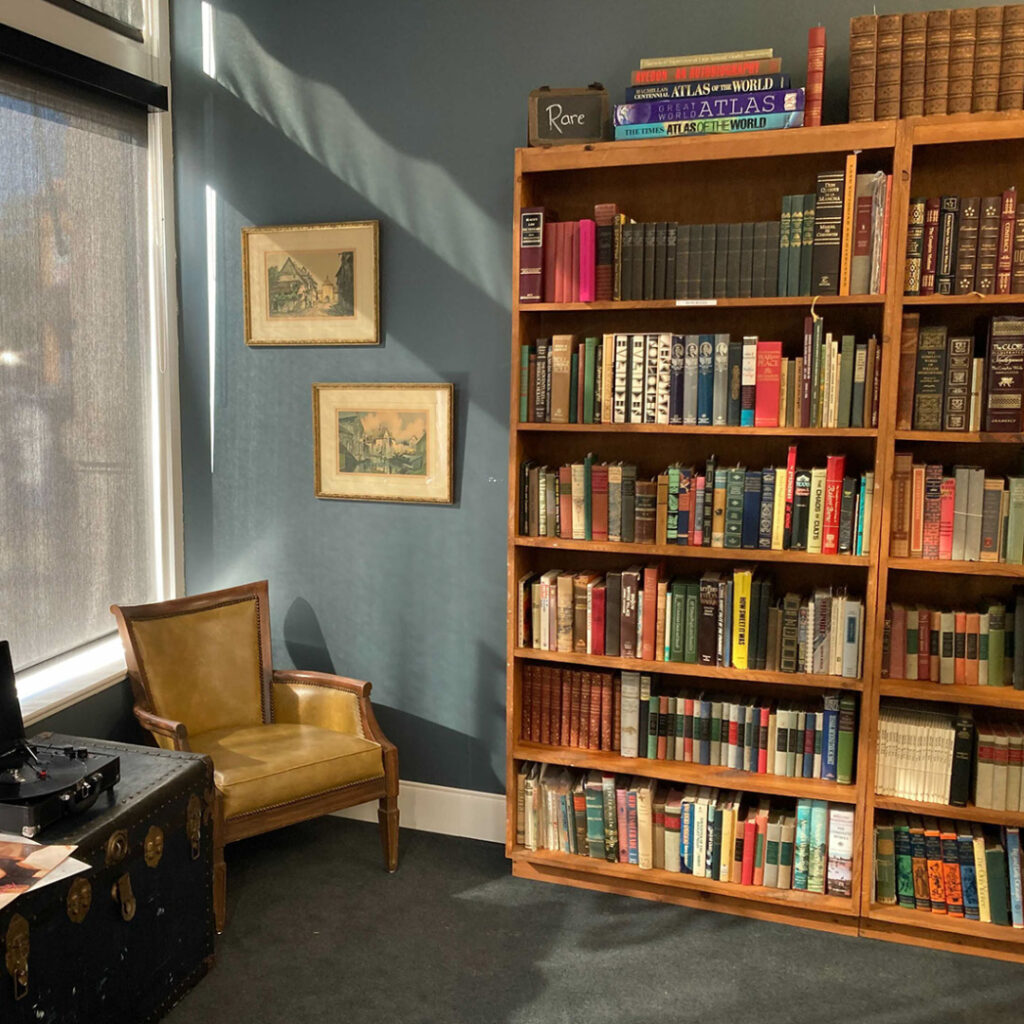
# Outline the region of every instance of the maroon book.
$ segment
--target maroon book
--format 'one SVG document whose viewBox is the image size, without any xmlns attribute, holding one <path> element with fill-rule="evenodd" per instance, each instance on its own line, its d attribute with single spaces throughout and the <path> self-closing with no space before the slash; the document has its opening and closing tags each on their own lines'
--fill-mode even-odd
<svg viewBox="0 0 1024 1024">
<path fill-rule="evenodd" d="M 1011 290 L 1011 282 L 1017 199 L 1017 191 L 1015 185 L 1002 193 L 1001 203 L 995 286 L 994 290 L 996 294 L 1009 294 Z"/>
<path fill-rule="evenodd" d="M 545 212 L 543 207 L 528 207 L 520 210 L 519 271 L 519 299 L 521 303 L 543 301 L 544 295 L 543 279 L 545 228 Z"/>
<path fill-rule="evenodd" d="M 920 295 L 930 295 L 935 293 L 940 203 L 938 196 L 926 199 L 923 250 L 921 276 Z"/>
<path fill-rule="evenodd" d="M 991 432 L 1015 432 L 1022 429 L 1022 405 L 1024 401 L 1024 317 L 992 317 L 989 330 L 986 364 L 987 376 L 985 422 L 984 430 Z"/>
</svg>

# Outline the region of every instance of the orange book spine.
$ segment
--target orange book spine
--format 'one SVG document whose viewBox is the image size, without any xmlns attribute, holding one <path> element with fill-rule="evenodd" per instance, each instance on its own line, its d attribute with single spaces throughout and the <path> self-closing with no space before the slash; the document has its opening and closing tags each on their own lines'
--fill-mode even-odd
<svg viewBox="0 0 1024 1024">
<path fill-rule="evenodd" d="M 648 661 L 655 660 L 655 645 L 657 629 L 657 598 L 659 571 L 657 567 L 648 567 L 644 569 L 642 598 L 643 602 L 643 631 L 641 641 L 641 658 Z"/>
<path fill-rule="evenodd" d="M 966 649 L 967 612 L 957 611 L 954 617 L 954 683 L 958 685 L 967 685 Z"/>
<path fill-rule="evenodd" d="M 599 673 L 587 673 L 587 683 L 590 694 L 589 719 L 589 724 L 586 748 L 594 750 L 600 749 L 602 710 L 602 687 Z"/>
<path fill-rule="evenodd" d="M 574 674 L 579 677 L 580 699 L 579 729 L 577 746 L 583 749 L 589 748 L 591 690 L 587 673 L 581 671 Z"/>
<path fill-rule="evenodd" d="M 582 673 L 575 670 L 568 670 L 571 684 L 571 704 L 569 745 L 577 748 L 582 746 L 581 741 L 582 687 Z"/>
<path fill-rule="evenodd" d="M 613 732 L 614 726 L 614 714 L 613 709 L 614 693 L 612 677 L 609 673 L 601 673 L 599 677 L 600 681 L 601 699 L 600 750 L 611 751 L 616 749 Z"/>
<path fill-rule="evenodd" d="M 847 155 L 845 172 L 843 218 L 840 263 L 839 296 L 846 296 L 850 295 L 850 283 L 854 238 L 857 161 L 856 153 Z"/>
<path fill-rule="evenodd" d="M 910 544 L 909 557 L 914 558 L 921 558 L 923 552 L 924 522 L 925 466 L 921 464 L 913 464 L 911 474 L 911 507 Z"/>
</svg>

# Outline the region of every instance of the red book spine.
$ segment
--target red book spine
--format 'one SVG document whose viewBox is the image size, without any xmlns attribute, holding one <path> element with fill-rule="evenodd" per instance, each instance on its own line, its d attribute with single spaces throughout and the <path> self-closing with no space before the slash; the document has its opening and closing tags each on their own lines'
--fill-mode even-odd
<svg viewBox="0 0 1024 1024">
<path fill-rule="evenodd" d="M 613 703 L 612 707 L 613 719 L 613 744 L 612 749 L 616 752 L 621 751 L 621 677 L 616 674 L 613 681 Z"/>
<path fill-rule="evenodd" d="M 689 516 L 689 524 L 687 534 L 687 544 L 692 547 L 700 542 L 696 542 L 696 511 L 697 491 L 696 480 L 701 478 L 695 478 L 690 488 L 687 501 Z"/>
<path fill-rule="evenodd" d="M 1013 247 L 1016 214 L 1017 194 L 1016 186 L 1002 192 L 1002 202 L 1000 218 L 998 250 L 994 293 L 999 294 L 1009 294 L 1011 290 Z"/>
<path fill-rule="evenodd" d="M 954 683 L 958 685 L 966 685 L 966 625 L 967 613 L 963 611 L 957 611 L 954 616 Z"/>
<path fill-rule="evenodd" d="M 570 670 L 559 670 L 561 689 L 561 718 L 560 745 L 570 745 L 571 730 L 572 691 Z"/>
<path fill-rule="evenodd" d="M 569 291 L 566 297 L 567 302 L 579 302 L 580 266 L 580 223 L 572 220 L 569 224 L 570 251 L 569 258 L 569 272 L 570 282 Z"/>
<path fill-rule="evenodd" d="M 527 207 L 520 210 L 519 277 L 519 302 L 541 302 L 543 297 L 543 272 L 544 258 L 545 216 L 543 207 Z"/>
<path fill-rule="evenodd" d="M 592 302 L 595 298 L 596 244 L 596 223 L 591 219 L 584 219 L 579 222 L 579 266 L 578 270 L 579 284 L 579 291 L 578 302 Z"/>
<path fill-rule="evenodd" d="M 562 689 L 561 682 L 562 670 L 553 667 L 550 672 L 551 681 L 550 686 L 551 699 L 549 713 L 550 720 L 549 729 L 549 740 L 552 745 L 561 745 L 563 741 L 561 729 L 562 719 Z"/>
<path fill-rule="evenodd" d="M 926 199 L 923 249 L 920 290 L 919 294 L 923 296 L 934 294 L 935 288 L 940 199 L 935 197 Z"/>
<path fill-rule="evenodd" d="M 605 651 L 605 622 L 606 590 L 605 586 L 595 586 L 592 590 L 592 613 L 591 620 L 592 648 L 591 653 L 595 655 L 603 655 Z"/>
<path fill-rule="evenodd" d="M 781 58 L 765 58 L 763 59 L 732 61 L 725 63 L 637 69 L 632 70 L 630 84 L 635 85 L 658 84 L 695 81 L 745 76 L 771 75 L 781 73 Z M 820 29 L 822 36 L 822 49 L 824 46 L 824 29 Z"/>
<path fill-rule="evenodd" d="M 570 262 L 571 250 L 570 226 L 569 222 L 561 222 L 556 224 L 556 240 L 554 261 L 555 267 L 555 302 L 564 303 L 568 301 L 571 288 Z"/>
<path fill-rule="evenodd" d="M 543 266 L 542 273 L 543 301 L 549 303 L 556 302 L 556 277 L 555 266 L 557 243 L 557 232 L 558 226 L 555 222 L 545 219 L 543 234 Z"/>
<path fill-rule="evenodd" d="M 587 673 L 590 693 L 590 706 L 589 727 L 586 748 L 591 749 L 600 749 L 600 745 L 602 714 L 602 691 L 600 673 Z"/>
<path fill-rule="evenodd" d="M 955 477 L 944 477 L 941 485 L 938 559 L 943 560 L 951 560 L 954 521 L 955 495 Z"/>
<path fill-rule="evenodd" d="M 758 340 L 756 348 L 755 420 L 754 427 L 777 427 L 779 423 L 780 382 L 782 341 L 766 341 Z"/>
<path fill-rule="evenodd" d="M 603 672 L 599 677 L 601 697 L 600 702 L 600 750 L 613 751 L 613 729 L 614 725 L 613 706 L 613 694 L 612 675 Z"/>
<path fill-rule="evenodd" d="M 918 607 L 918 633 L 917 680 L 929 680 L 931 671 L 930 658 L 931 611 L 924 607 Z"/>
<path fill-rule="evenodd" d="M 608 466 L 604 464 L 595 464 L 591 467 L 592 529 L 591 537 L 595 541 L 608 541 L 608 504 L 609 500 L 608 481 Z"/>
<path fill-rule="evenodd" d="M 543 678 L 541 693 L 540 742 L 544 744 L 551 744 L 551 713 L 553 685 L 553 670 L 547 667 L 542 668 Z"/>
<path fill-rule="evenodd" d="M 559 468 L 558 474 L 559 490 L 559 536 L 564 539 L 572 539 L 572 490 L 571 465 L 564 465 Z"/>
<path fill-rule="evenodd" d="M 750 816 L 752 812 L 748 810 L 748 816 L 743 825 L 743 850 L 741 884 L 751 886 L 754 882 L 754 864 L 756 848 L 757 828 L 756 819 Z"/>
<path fill-rule="evenodd" d="M 643 634 L 641 640 L 641 658 L 648 661 L 655 660 L 655 642 L 657 622 L 657 594 L 659 571 L 657 567 L 645 567 L 643 575 L 643 589 L 642 593 L 643 607 Z"/>
<path fill-rule="evenodd" d="M 689 724 L 690 728 L 684 730 L 683 759 L 686 762 L 693 762 L 693 747 L 692 732 L 694 709 L 694 702 L 692 698 L 686 698 L 684 702 L 684 713 L 685 719 Z"/>
<path fill-rule="evenodd" d="M 836 554 L 838 550 L 839 526 L 842 492 L 842 485 L 845 468 L 845 455 L 827 456 L 825 490 L 825 503 L 823 517 L 822 554 Z"/>
<path fill-rule="evenodd" d="M 795 477 L 797 458 L 797 448 L 794 444 L 788 447 L 787 456 L 784 514 L 784 546 L 788 549 L 792 535 L 792 519 L 795 488 Z M 841 494 L 842 473 L 840 473 L 840 500 Z M 838 517 L 837 519 L 837 531 L 838 529 Z"/>
<path fill-rule="evenodd" d="M 591 716 L 591 690 L 588 673 L 580 671 L 573 674 L 579 678 L 580 694 L 580 706 L 579 723 L 578 746 L 585 749 L 590 747 L 589 739 Z M 574 678 L 574 687 L 577 682 Z"/>
<path fill-rule="evenodd" d="M 522 731 L 523 738 L 531 742 L 538 742 L 540 730 L 539 711 L 539 701 L 537 667 L 532 664 L 525 666 L 523 672 L 523 689 L 524 701 Z"/>
<path fill-rule="evenodd" d="M 942 465 L 929 464 L 925 467 L 924 482 L 924 496 L 922 557 L 933 560 L 939 558 L 941 523 L 941 507 Z"/>
<path fill-rule="evenodd" d="M 665 730 L 665 725 L 668 715 L 668 695 L 661 695 L 658 699 L 659 728 L 656 745 L 656 758 L 660 760 L 665 760 L 667 756 L 667 734 Z"/>
<path fill-rule="evenodd" d="M 826 50 L 826 31 L 824 27 L 819 26 L 809 29 L 808 41 L 804 126 L 819 126 L 822 122 L 823 88 Z"/>
<path fill-rule="evenodd" d="M 761 742 L 760 737 L 767 736 L 770 723 L 771 708 L 766 704 L 760 708 L 757 772 L 761 774 L 767 773 L 767 763 L 768 753 L 767 746 Z"/>
<path fill-rule="evenodd" d="M 619 845 L 619 863 L 628 863 L 628 816 L 627 791 L 624 786 L 616 786 L 616 811 Z"/>
</svg>

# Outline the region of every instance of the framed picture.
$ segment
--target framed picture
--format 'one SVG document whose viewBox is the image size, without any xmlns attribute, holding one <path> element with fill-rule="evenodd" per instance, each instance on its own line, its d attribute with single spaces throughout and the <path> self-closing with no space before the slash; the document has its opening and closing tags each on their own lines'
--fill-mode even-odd
<svg viewBox="0 0 1024 1024">
<path fill-rule="evenodd" d="M 363 500 L 419 502 L 450 504 L 453 500 L 452 445 L 453 384 L 313 383 L 313 418 L 315 489 L 316 497 Z"/>
<path fill-rule="evenodd" d="M 242 228 L 245 341 L 250 346 L 292 345 L 379 345 L 378 246 L 379 222 L 373 221 L 342 223 Z"/>
</svg>

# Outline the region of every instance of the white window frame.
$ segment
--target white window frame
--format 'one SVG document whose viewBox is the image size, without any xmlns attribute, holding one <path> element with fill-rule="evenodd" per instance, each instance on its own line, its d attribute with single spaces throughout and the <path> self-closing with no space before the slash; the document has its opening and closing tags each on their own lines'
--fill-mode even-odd
<svg viewBox="0 0 1024 1024">
<path fill-rule="evenodd" d="M 156 547 L 154 552 L 157 600 L 183 594 L 183 550 L 176 274 L 171 118 L 170 110 L 148 113 L 148 146 L 149 282 L 153 375 L 153 488 Z M 144 0 L 146 26 L 141 43 L 43 0 L 0 0 L 1 23 L 166 87 L 170 96 L 169 0 Z M 124 680 L 126 671 L 123 653 L 111 616 L 111 634 L 81 648 L 64 653 L 18 674 L 17 685 L 26 726 Z"/>
</svg>

